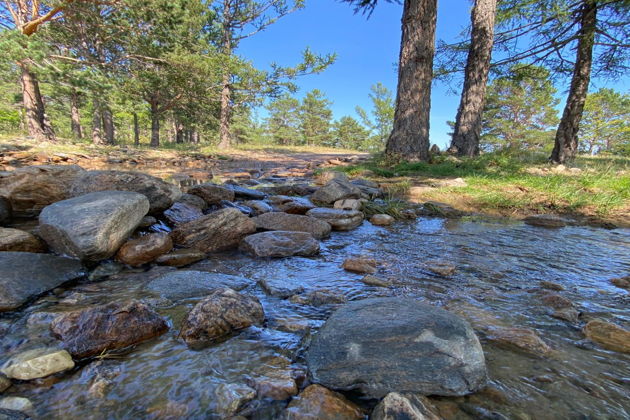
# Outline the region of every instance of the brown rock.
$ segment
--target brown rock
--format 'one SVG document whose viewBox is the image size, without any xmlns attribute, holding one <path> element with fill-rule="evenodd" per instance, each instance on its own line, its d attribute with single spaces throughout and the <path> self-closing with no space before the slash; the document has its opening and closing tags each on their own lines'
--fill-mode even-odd
<svg viewBox="0 0 630 420">
<path fill-rule="evenodd" d="M 627 289 L 625 290 L 630 290 L 630 276 L 624 276 L 626 277 L 614 278 L 609 281 L 614 285 L 620 288 Z"/>
<path fill-rule="evenodd" d="M 320 250 L 319 242 L 308 232 L 274 231 L 267 231 L 245 237 L 239 246 L 241 250 L 257 257 L 269 257 L 312 256 L 318 254 Z"/>
<path fill-rule="evenodd" d="M 290 403 L 285 411 L 285 420 L 356 420 L 363 419 L 364 415 L 358 406 L 348 400 L 342 395 L 316 384 L 309 386 L 305 389 Z"/>
<path fill-rule="evenodd" d="M 160 256 L 156 258 L 155 262 L 160 265 L 179 267 L 185 266 L 204 259 L 207 255 L 203 252 L 189 249 L 180 249 Z"/>
<path fill-rule="evenodd" d="M 10 380 L 1 375 L 0 376 L 0 393 L 4 392 L 6 390 L 11 387 L 12 383 Z"/>
<path fill-rule="evenodd" d="M 386 214 L 374 214 L 369 220 L 371 224 L 378 226 L 388 226 L 394 223 L 395 219 L 393 217 Z"/>
<path fill-rule="evenodd" d="M 177 226 L 200 218 L 204 216 L 202 210 L 197 207 L 187 204 L 179 202 L 175 202 L 168 210 L 164 211 L 164 216 L 167 220 L 172 226 Z"/>
<path fill-rule="evenodd" d="M 540 356 L 545 356 L 549 354 L 553 351 L 533 330 L 524 328 L 496 327 L 488 329 L 488 339 L 501 346 L 512 348 L 532 354 Z"/>
<path fill-rule="evenodd" d="M 196 207 L 203 211 L 203 210 L 207 209 L 208 206 L 204 199 L 196 195 L 190 194 L 182 194 L 182 196 L 175 202 L 185 204 Z"/>
<path fill-rule="evenodd" d="M 564 307 L 566 308 L 561 308 L 554 311 L 551 316 L 555 318 L 564 320 L 568 321 L 572 323 L 577 323 L 579 319 L 579 311 L 571 307 Z"/>
<path fill-rule="evenodd" d="M 547 305 L 555 309 L 570 308 L 574 306 L 571 300 L 567 299 L 567 298 L 557 294 L 547 294 L 542 297 L 542 301 Z"/>
<path fill-rule="evenodd" d="M 219 204 L 222 200 L 233 201 L 235 197 L 235 193 L 230 189 L 215 184 L 209 183 L 202 184 L 196 185 L 188 189 L 188 194 L 192 194 L 200 197 L 209 205 Z"/>
<path fill-rule="evenodd" d="M 324 208 L 315 208 L 307 212 L 306 215 L 312 217 L 322 220 L 330 224 L 333 230 L 342 231 L 351 230 L 361 225 L 364 217 L 363 213 L 359 211 Z"/>
<path fill-rule="evenodd" d="M 257 325 L 262 323 L 264 319 L 264 313 L 261 303 L 254 297 L 243 295 L 229 288 L 217 288 L 194 307 L 185 319 L 179 336 L 190 346 L 199 347 L 221 341 L 236 332 L 252 325 Z"/>
<path fill-rule="evenodd" d="M 347 301 L 346 297 L 340 293 L 332 290 L 324 289 L 320 289 L 318 290 L 313 290 L 300 294 L 292 296 L 289 300 L 293 303 L 306 305 L 319 306 L 333 304 L 341 304 Z"/>
<path fill-rule="evenodd" d="M 370 417 L 371 420 L 401 420 L 405 419 L 414 420 L 443 420 L 437 413 L 437 410 L 426 397 L 418 395 L 394 392 L 391 392 L 384 397 L 374 409 Z"/>
<path fill-rule="evenodd" d="M 63 342 L 64 347 L 75 357 L 80 358 L 95 356 L 103 352 L 127 347 L 150 339 L 160 335 L 168 330 L 168 325 L 158 314 L 142 303 L 133 300 L 121 303 L 110 303 L 67 313 L 54 319 L 51 325 L 51 329 L 54 335 Z"/>
<path fill-rule="evenodd" d="M 564 287 L 561 285 L 557 283 L 546 281 L 540 281 L 540 286 L 545 289 L 557 291 L 563 291 Z"/>
<path fill-rule="evenodd" d="M 159 256 L 168 252 L 172 249 L 173 245 L 172 241 L 169 235 L 165 233 L 153 233 L 126 242 L 119 250 L 116 257 L 120 262 L 133 266 L 139 266 L 151 262 Z"/>
<path fill-rule="evenodd" d="M 345 270 L 357 273 L 364 274 L 374 274 L 377 270 L 377 261 L 373 259 L 362 257 L 352 257 L 347 259 L 343 262 L 342 266 Z"/>
<path fill-rule="evenodd" d="M 209 214 L 203 217 L 179 226 L 170 234 L 175 244 L 183 247 L 194 248 L 203 252 L 212 252 L 224 250 L 237 247 L 241 240 L 246 236 L 256 231 L 256 225 L 251 219 L 241 213 L 238 209 L 232 208 L 227 208 Z"/>
<path fill-rule="evenodd" d="M 307 216 L 277 212 L 267 213 L 253 218 L 257 228 L 262 230 L 285 231 L 307 232 L 317 239 L 321 239 L 330 235 L 331 227 L 327 222 Z"/>
<path fill-rule="evenodd" d="M 602 320 L 592 320 L 586 324 L 583 330 L 584 334 L 591 340 L 610 350 L 626 353 L 630 353 L 630 331 L 629 331 L 614 324 L 606 322 Z"/>
<path fill-rule="evenodd" d="M 0 228 L 0 251 L 27 252 L 38 253 L 45 252 L 46 248 L 42 241 L 40 239 L 29 233 L 21 230 L 9 228 Z"/>
<path fill-rule="evenodd" d="M 356 186 L 344 180 L 338 179 L 333 179 L 325 185 L 317 190 L 311 197 L 311 199 L 314 203 L 331 204 L 339 200 L 354 198 L 356 199 L 361 198 L 361 190 Z"/>
<path fill-rule="evenodd" d="M 382 287 L 387 287 L 391 286 L 391 284 L 388 280 L 384 279 L 371 275 L 366 275 L 361 281 L 365 284 L 369 286 Z"/>
<path fill-rule="evenodd" d="M 452 276 L 456 270 L 455 266 L 451 264 L 446 262 L 434 261 L 427 262 L 428 266 L 427 268 L 432 272 L 440 276 L 447 277 Z"/>
</svg>

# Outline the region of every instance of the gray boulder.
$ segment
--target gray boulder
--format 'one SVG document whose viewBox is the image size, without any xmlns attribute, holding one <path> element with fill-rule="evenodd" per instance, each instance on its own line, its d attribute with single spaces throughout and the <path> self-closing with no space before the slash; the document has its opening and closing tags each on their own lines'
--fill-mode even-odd
<svg viewBox="0 0 630 420">
<path fill-rule="evenodd" d="M 332 229 L 338 231 L 344 231 L 351 230 L 361 225 L 365 216 L 362 212 L 354 210 L 348 210 L 325 208 L 315 208 L 307 212 L 306 215 L 313 218 L 319 219 L 326 222 L 331 225 Z"/>
<path fill-rule="evenodd" d="M 215 273 L 189 270 L 176 271 L 165 274 L 151 281 L 146 285 L 146 289 L 168 299 L 174 300 L 198 297 L 207 295 L 215 289 L 225 287 L 239 291 L 254 283 L 252 280 L 243 277 L 219 273 Z"/>
<path fill-rule="evenodd" d="M 145 196 L 139 193 L 124 191 L 101 191 L 58 202 L 44 208 L 40 216 L 40 234 L 55 253 L 77 257 L 83 260 L 97 261 L 113 256 L 119 248 L 136 228 L 149 210 L 149 202 Z"/>
<path fill-rule="evenodd" d="M 459 396 L 475 392 L 484 386 L 487 379 L 484 355 L 478 339 L 468 323 L 448 311 L 406 297 L 368 299 L 352 302 L 342 307 L 333 314 L 314 338 L 307 353 L 306 359 L 313 382 L 338 390 L 358 390 L 370 398 L 380 398 L 391 392 L 409 392 L 425 395 Z"/>
<path fill-rule="evenodd" d="M 333 179 L 325 185 L 317 190 L 311 197 L 311 200 L 316 203 L 325 204 L 329 205 L 336 201 L 350 198 L 354 198 L 356 199 L 361 198 L 361 190 L 356 186 L 345 180 L 339 179 Z"/>
<path fill-rule="evenodd" d="M 305 232 L 310 233 L 315 239 L 321 239 L 329 236 L 331 231 L 331 226 L 325 221 L 302 215 L 274 212 L 260 215 L 253 219 L 258 229 L 277 231 L 288 231 Z"/>
<path fill-rule="evenodd" d="M 29 300 L 67 282 L 80 278 L 86 274 L 83 266 L 78 260 L 46 254 L 19 252 L 0 252 L 0 267 L 5 267 L 0 272 L 0 312 L 9 311 L 17 308 Z"/>
<path fill-rule="evenodd" d="M 319 242 L 309 233 L 305 232 L 275 231 L 269 231 L 248 236 L 241 242 L 240 249 L 256 257 L 277 257 L 300 256 L 310 256 L 318 254 L 320 250 Z"/>
</svg>

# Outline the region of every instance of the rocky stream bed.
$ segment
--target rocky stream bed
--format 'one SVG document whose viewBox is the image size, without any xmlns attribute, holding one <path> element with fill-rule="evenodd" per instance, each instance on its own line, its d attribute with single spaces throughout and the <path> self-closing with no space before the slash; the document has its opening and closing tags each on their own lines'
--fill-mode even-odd
<svg viewBox="0 0 630 420">
<path fill-rule="evenodd" d="M 0 324 L 0 419 L 379 419 L 630 419 L 630 230 L 578 226 L 566 219 L 536 215 L 523 221 L 468 215 L 438 203 L 408 204 L 400 221 L 372 209 L 388 207 L 378 184 L 332 172 L 265 170 L 223 178 L 223 182 L 167 182 L 143 173 L 105 170 L 87 171 L 76 165 L 43 165 L 0 171 Z"/>
</svg>

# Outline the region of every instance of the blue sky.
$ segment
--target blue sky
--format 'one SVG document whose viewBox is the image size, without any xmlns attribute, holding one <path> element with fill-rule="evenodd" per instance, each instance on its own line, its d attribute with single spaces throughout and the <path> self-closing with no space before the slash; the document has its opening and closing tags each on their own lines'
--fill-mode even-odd
<svg viewBox="0 0 630 420">
<path fill-rule="evenodd" d="M 361 14 L 354 14 L 352 7 L 337 0 L 306 0 L 306 8 L 283 18 L 260 33 L 242 42 L 236 53 L 250 60 L 259 68 L 266 68 L 274 61 L 281 65 L 291 65 L 299 62 L 302 50 L 307 46 L 317 53 L 337 53 L 337 62 L 320 75 L 305 76 L 297 81 L 300 90 L 296 96 L 300 97 L 308 91 L 318 87 L 333 103 L 332 108 L 336 119 L 346 115 L 356 116 L 355 106 L 359 105 L 366 109 L 370 109 L 369 93 L 371 85 L 381 82 L 395 94 L 397 74 L 395 70 L 400 44 L 400 23 L 402 6 L 381 0 L 369 19 Z M 431 142 L 443 147 L 450 142 L 446 121 L 455 119 L 459 97 L 449 92 L 448 87 L 438 83 L 433 85 L 431 117 Z M 437 39 L 453 41 L 469 22 L 471 3 L 467 0 L 441 0 L 438 6 Z M 598 83 L 596 87 L 606 86 Z M 617 88 L 623 88 L 616 82 Z"/>
</svg>

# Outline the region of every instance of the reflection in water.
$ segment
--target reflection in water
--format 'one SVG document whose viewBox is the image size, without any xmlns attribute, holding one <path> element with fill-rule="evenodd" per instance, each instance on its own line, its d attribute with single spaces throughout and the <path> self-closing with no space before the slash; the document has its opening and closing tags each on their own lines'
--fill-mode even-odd
<svg viewBox="0 0 630 420">
<path fill-rule="evenodd" d="M 251 328 L 225 342 L 200 351 L 190 351 L 177 337 L 180 321 L 196 301 L 172 302 L 149 294 L 142 287 L 154 273 L 126 273 L 96 285 L 81 285 L 59 297 L 46 297 L 19 315 L 0 319 L 1 342 L 0 362 L 25 349 L 54 344 L 47 326 L 56 313 L 86 305 L 130 298 L 144 299 L 170 320 L 172 329 L 159 339 L 141 345 L 118 358 L 94 362 L 50 382 L 15 385 L 7 394 L 31 398 L 41 418 L 61 419 L 144 418 L 221 418 L 222 403 L 218 389 L 226 384 L 254 387 L 263 379 L 292 375 L 304 369 L 301 358 L 307 328 L 317 329 L 334 308 L 328 305 L 318 307 L 294 304 L 288 300 L 267 296 L 256 282 L 263 278 L 306 290 L 326 289 L 352 300 L 375 296 L 409 296 L 438 305 L 484 310 L 504 324 L 534 329 L 555 351 L 550 357 L 540 358 L 496 347 L 481 335 L 495 396 L 489 397 L 485 394 L 449 401 L 477 405 L 515 419 L 616 419 L 629 418 L 630 356 L 605 350 L 585 341 L 579 327 L 549 316 L 549 309 L 540 301 L 539 284 L 542 279 L 563 285 L 562 295 L 570 300 L 583 312 L 582 320 L 599 317 L 626 327 L 630 321 L 628 293 L 609 284 L 609 279 L 630 273 L 630 230 L 606 230 L 584 227 L 569 227 L 559 230 L 548 230 L 512 222 L 421 219 L 416 222 L 400 223 L 390 229 L 365 224 L 355 232 L 337 233 L 323 242 L 321 255 L 315 258 L 294 258 L 258 261 L 237 252 L 217 255 L 194 265 L 192 269 L 237 274 L 253 279 L 251 286 L 243 292 L 256 295 L 264 305 L 267 321 L 263 328 Z M 390 289 L 365 286 L 360 280 L 361 276 L 343 271 L 340 264 L 350 255 L 369 255 L 381 262 L 379 274 L 395 284 Z M 282 405 L 263 398 L 248 405 L 253 418 L 275 418 Z M 454 275 L 446 279 L 429 271 L 427 261 L 445 261 L 458 268 Z M 455 418 L 474 418 L 459 412 Z"/>
</svg>

